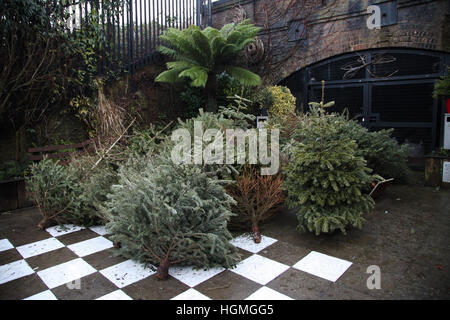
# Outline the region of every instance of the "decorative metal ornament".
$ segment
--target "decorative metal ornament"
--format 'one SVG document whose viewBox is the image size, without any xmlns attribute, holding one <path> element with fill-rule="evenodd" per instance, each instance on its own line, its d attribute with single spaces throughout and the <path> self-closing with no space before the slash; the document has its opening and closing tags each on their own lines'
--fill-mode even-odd
<svg viewBox="0 0 450 320">
<path fill-rule="evenodd" d="M 262 40 L 257 35 L 254 42 L 247 45 L 245 49 L 245 55 L 247 62 L 251 63 L 252 64 L 256 64 L 261 61 L 264 56 L 264 44 Z"/>
<path fill-rule="evenodd" d="M 372 78 L 377 78 L 382 79 L 389 78 L 396 74 L 400 70 L 397 70 L 388 75 L 384 76 L 380 76 L 373 73 L 368 67 L 381 64 L 393 63 L 397 60 L 394 56 L 386 55 L 382 54 L 374 56 L 371 62 L 366 61 L 367 57 L 358 53 L 357 54 L 359 58 L 355 61 L 346 64 L 341 67 L 341 70 L 346 71 L 343 77 L 344 80 L 351 79 L 356 75 L 358 71 L 362 69 L 366 69 Z"/>
</svg>

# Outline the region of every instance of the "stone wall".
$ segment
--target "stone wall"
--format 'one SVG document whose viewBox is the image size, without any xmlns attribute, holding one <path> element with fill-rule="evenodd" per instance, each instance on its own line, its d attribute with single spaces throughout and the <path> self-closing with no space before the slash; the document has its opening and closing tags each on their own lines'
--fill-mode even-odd
<svg viewBox="0 0 450 320">
<path fill-rule="evenodd" d="M 292 7 L 286 8 L 291 0 L 222 0 L 214 3 L 212 20 L 214 27 L 218 28 L 242 16 L 243 12 L 237 9 L 238 4 L 245 12 L 245 16 L 257 25 L 263 28 L 260 35 L 264 48 L 264 57 L 249 67 L 262 74 L 268 83 L 276 83 L 306 66 L 330 57 L 349 52 L 377 48 L 395 47 L 400 48 L 412 48 L 450 52 L 450 0 L 405 0 L 389 1 L 359 0 L 337 0 L 305 1 L 315 4 L 308 9 L 300 8 L 300 0 Z M 367 20 L 370 15 L 367 11 L 367 7 L 373 4 L 379 5 L 383 16 L 381 29 L 370 30 L 367 26 Z M 302 33 L 296 36 L 295 31 Z"/>
</svg>

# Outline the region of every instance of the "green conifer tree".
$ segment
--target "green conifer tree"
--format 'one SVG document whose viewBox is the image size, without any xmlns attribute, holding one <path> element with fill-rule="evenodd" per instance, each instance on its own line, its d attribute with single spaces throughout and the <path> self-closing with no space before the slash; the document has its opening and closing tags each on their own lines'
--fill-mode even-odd
<svg viewBox="0 0 450 320">
<path fill-rule="evenodd" d="M 365 193 L 373 178 L 369 174 L 371 170 L 366 167 L 366 160 L 356 154 L 357 144 L 349 138 L 338 135 L 342 124 L 336 123 L 345 120 L 341 118 L 335 118 L 333 122 L 326 118 L 324 111 L 316 111 L 316 114 L 306 118 L 302 126 L 302 137 L 300 141 L 294 142 L 290 161 L 284 172 L 285 176 L 284 187 L 288 193 L 286 202 L 290 208 L 298 208 L 297 216 L 299 221 L 298 230 L 303 231 L 308 230 L 317 234 L 331 232 L 338 228 L 345 234 L 345 228 L 349 225 L 361 228 L 364 220 L 363 215 L 374 207 L 374 203 L 370 196 Z"/>
</svg>

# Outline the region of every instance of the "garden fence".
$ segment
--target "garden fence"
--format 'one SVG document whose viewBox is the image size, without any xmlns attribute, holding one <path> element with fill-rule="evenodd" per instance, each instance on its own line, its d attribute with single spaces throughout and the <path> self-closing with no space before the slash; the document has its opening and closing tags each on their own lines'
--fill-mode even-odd
<svg viewBox="0 0 450 320">
<path fill-rule="evenodd" d="M 119 6 L 110 6 L 113 1 L 91 0 L 84 1 L 70 0 L 72 5 L 68 8 L 70 16 L 67 22 L 70 30 L 81 29 L 85 26 L 91 13 L 95 10 L 99 25 L 103 28 L 107 46 L 102 53 L 102 62 L 99 66 L 99 73 L 104 74 L 110 71 L 126 71 L 133 73 L 142 66 L 153 62 L 160 57 L 157 51 L 160 41 L 160 37 L 166 29 L 171 28 L 185 29 L 192 25 L 203 27 L 211 24 L 211 0 L 130 0 L 118 1 Z"/>
</svg>

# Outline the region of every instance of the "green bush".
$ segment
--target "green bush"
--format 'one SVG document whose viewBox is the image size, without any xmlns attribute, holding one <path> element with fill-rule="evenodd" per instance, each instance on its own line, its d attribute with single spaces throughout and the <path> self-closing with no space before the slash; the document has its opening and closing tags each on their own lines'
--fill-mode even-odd
<svg viewBox="0 0 450 320">
<path fill-rule="evenodd" d="M 303 231 L 308 230 L 317 234 L 331 232 L 339 228 L 344 234 L 348 225 L 361 228 L 364 220 L 363 215 L 374 207 L 374 201 L 366 192 L 373 179 L 363 157 L 357 155 L 357 145 L 351 138 L 340 135 L 340 128 L 345 125 L 345 119 L 336 116 L 331 122 L 328 116 L 317 114 L 308 117 L 303 123 L 301 129 L 301 141 L 293 143 L 291 158 L 288 165 L 284 170 L 285 178 L 284 187 L 288 194 L 286 202 L 290 208 L 298 208 L 297 216 L 299 221 L 298 230 Z"/>
<path fill-rule="evenodd" d="M 150 161 L 144 171 L 137 171 L 132 168 L 122 168 L 120 172 L 120 182 L 114 185 L 105 206 L 105 214 L 109 220 L 107 227 L 113 234 L 113 239 L 121 244 L 121 254 L 129 258 L 158 267 L 158 278 L 167 279 L 168 269 L 171 265 L 189 265 L 205 268 L 216 266 L 232 267 L 239 259 L 236 249 L 229 242 L 231 236 L 226 227 L 231 215 L 230 206 L 233 202 L 217 179 L 212 178 L 196 166 L 175 166 L 170 159 L 155 156 Z"/>
<path fill-rule="evenodd" d="M 28 174 L 28 170 L 30 163 L 28 159 L 27 159 L 20 161 L 16 161 L 12 160 L 3 162 L 0 163 L 0 181 L 12 179 L 17 178 L 22 178 Z"/>
<path fill-rule="evenodd" d="M 261 108 L 268 108 L 269 112 L 272 117 L 284 117 L 289 115 L 295 112 L 296 104 L 296 98 L 292 94 L 288 87 L 280 86 L 269 86 L 260 91 L 260 92 L 257 96 L 256 101 L 260 104 Z"/>
<path fill-rule="evenodd" d="M 254 87 L 244 86 L 237 80 L 229 75 L 225 71 L 217 76 L 217 82 L 218 86 L 217 95 L 217 105 L 226 107 L 234 103 L 229 97 L 233 97 L 237 95 L 251 101 L 255 99 L 256 90 Z M 190 86 L 189 83 L 186 83 L 183 90 L 180 95 L 180 99 L 184 104 L 184 115 L 186 119 L 192 118 L 197 116 L 200 109 L 205 109 L 207 103 L 203 89 Z M 248 109 L 244 112 L 254 114 L 258 113 L 253 103 L 249 103 Z"/>
<path fill-rule="evenodd" d="M 449 74 L 440 78 L 436 83 L 434 89 L 433 94 L 433 98 L 438 99 L 436 98 L 450 96 L 450 66 L 448 69 Z"/>
</svg>

